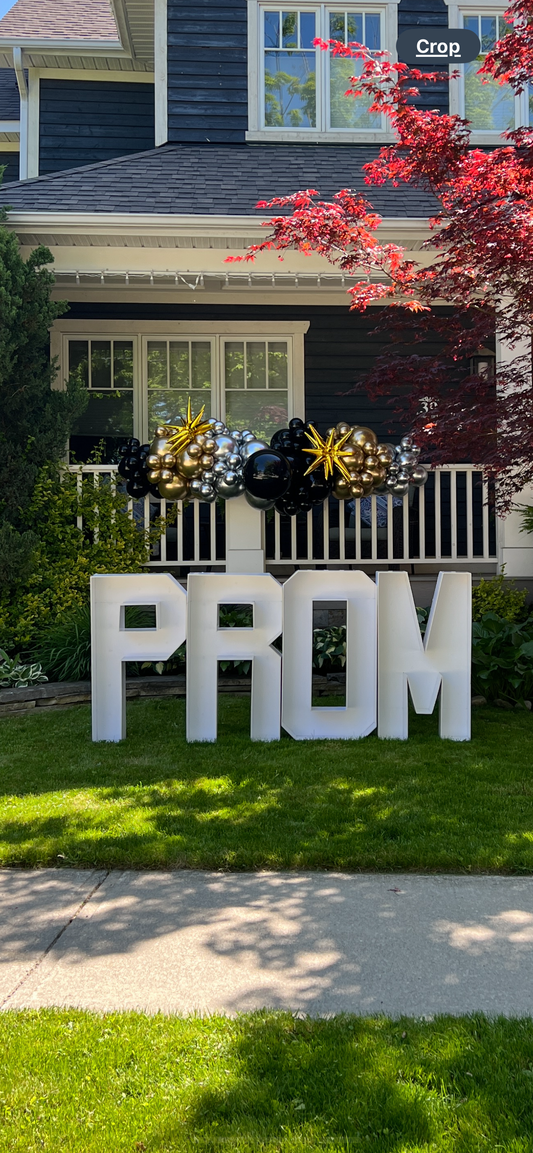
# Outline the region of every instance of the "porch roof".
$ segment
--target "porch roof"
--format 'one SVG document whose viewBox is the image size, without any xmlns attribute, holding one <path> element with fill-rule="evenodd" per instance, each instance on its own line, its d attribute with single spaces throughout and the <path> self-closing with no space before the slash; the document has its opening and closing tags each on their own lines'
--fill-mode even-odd
<svg viewBox="0 0 533 1153">
<path fill-rule="evenodd" d="M 376 211 L 385 217 L 423 218 L 437 210 L 436 201 L 424 191 L 412 187 L 366 186 L 362 165 L 378 156 L 379 148 L 370 146 L 275 144 L 194 145 L 165 144 L 153 150 L 7 185 L 0 192 L 0 202 L 17 212 L 99 213 L 238 216 L 251 215 L 265 216 L 265 210 L 254 207 L 258 201 L 308 188 L 317 188 L 322 198 L 327 199 L 344 186 L 367 195 Z"/>
</svg>

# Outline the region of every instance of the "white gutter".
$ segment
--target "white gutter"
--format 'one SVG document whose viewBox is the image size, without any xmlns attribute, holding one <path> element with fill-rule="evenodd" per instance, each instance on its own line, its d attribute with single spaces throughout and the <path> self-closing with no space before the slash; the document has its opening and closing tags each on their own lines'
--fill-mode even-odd
<svg viewBox="0 0 533 1153">
<path fill-rule="evenodd" d="M 13 47 L 13 61 L 20 97 L 20 161 L 19 178 L 24 181 L 28 176 L 28 88 L 23 66 L 22 50 L 19 46 Z"/>
</svg>

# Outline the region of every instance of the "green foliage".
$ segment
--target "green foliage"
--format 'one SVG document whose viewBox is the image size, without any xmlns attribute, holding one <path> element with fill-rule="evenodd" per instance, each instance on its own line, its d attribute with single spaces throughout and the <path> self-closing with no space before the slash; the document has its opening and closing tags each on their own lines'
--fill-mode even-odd
<svg viewBox="0 0 533 1153">
<path fill-rule="evenodd" d="M 41 663 L 51 681 L 81 681 L 89 679 L 91 666 L 90 607 L 84 604 L 68 617 L 52 623 L 43 633 L 34 651 L 34 655 Z"/>
<path fill-rule="evenodd" d="M 526 614 L 525 603 L 527 591 L 515 589 L 513 581 L 505 578 L 504 565 L 501 573 L 487 581 L 482 579 L 472 591 L 472 601 L 473 621 L 480 622 L 486 613 L 494 613 L 510 623 L 523 619 Z"/>
<path fill-rule="evenodd" d="M 19 656 L 11 658 L 0 648 L 0 688 L 24 688 L 36 684 L 46 682 L 48 678 L 43 674 L 41 665 L 34 663 L 27 665 L 22 663 Z"/>
<path fill-rule="evenodd" d="M 313 668 L 322 669 L 324 665 L 333 668 L 344 668 L 346 661 L 346 627 L 343 625 L 330 627 L 314 629 L 313 638 Z"/>
<path fill-rule="evenodd" d="M 502 699 L 515 702 L 533 699 L 533 620 L 520 623 L 511 623 L 495 613 L 489 612 L 473 625 L 472 667 L 474 689 L 489 700 Z"/>
<path fill-rule="evenodd" d="M 41 246 L 25 261 L 21 258 L 16 236 L 0 224 L 0 522 L 9 522 L 17 532 L 24 528 L 24 511 L 28 506 L 36 479 L 45 462 L 61 460 L 73 418 L 83 410 L 87 399 L 86 392 L 74 381 L 69 382 L 65 391 L 52 390 L 51 386 L 57 373 L 57 365 L 49 360 L 49 330 L 55 319 L 65 312 L 65 305 L 50 300 L 55 278 L 47 267 L 53 259 L 49 250 Z M 0 535 L 0 568 L 8 568 L 9 584 L 17 575 L 17 567 L 10 563 L 14 542 L 13 533 L 10 539 Z M 35 564 L 38 559 L 29 536 L 25 534 L 16 547 L 21 557 L 20 580 L 24 582 L 32 551 Z"/>
<path fill-rule="evenodd" d="M 70 617 L 81 607 L 88 604 L 90 575 L 98 573 L 139 572 L 147 562 L 151 545 L 157 541 L 165 526 L 161 518 L 156 519 L 149 530 L 142 529 L 127 513 L 127 497 L 106 478 L 95 487 L 92 476 L 86 477 L 47 465 L 39 475 L 26 516 L 28 526 L 38 537 L 37 564 L 21 589 L 0 591 L 0 642 L 7 650 L 32 649 L 41 642 L 42 635 L 49 626 Z"/>
<path fill-rule="evenodd" d="M 32 531 L 18 532 L 8 521 L 0 522 L 0 588 L 12 588 L 25 582 L 33 569 L 38 537 Z"/>
</svg>

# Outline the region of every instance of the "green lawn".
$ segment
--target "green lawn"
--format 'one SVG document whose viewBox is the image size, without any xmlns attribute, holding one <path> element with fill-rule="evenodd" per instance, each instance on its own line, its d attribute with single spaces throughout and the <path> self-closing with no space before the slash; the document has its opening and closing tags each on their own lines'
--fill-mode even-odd
<svg viewBox="0 0 533 1153">
<path fill-rule="evenodd" d="M 532 1146 L 533 1084 L 533 1021 L 519 1020 L 439 1017 L 433 1020 L 340 1017 L 328 1020 L 296 1019 L 288 1013 L 265 1011 L 236 1018 L 181 1019 L 125 1014 L 96 1015 L 73 1011 L 18 1012 L 0 1015 L 0 1147 L 3 1153 L 119 1153 L 188 1151 L 242 1153 L 423 1153 L 481 1153 L 497 1150 L 530 1153 Z"/>
<path fill-rule="evenodd" d="M 378 741 L 374 736 L 358 742 L 296 742 L 286 737 L 274 745 L 252 744 L 248 737 L 249 699 L 221 697 L 218 743 L 187 745 L 184 738 L 184 705 L 182 701 L 131 702 L 128 708 L 128 739 L 120 745 L 91 744 L 89 709 L 85 707 L 44 715 L 0 720 L 0 865 L 68 865 L 72 866 L 315 869 L 533 872 L 533 715 L 485 708 L 475 712 L 473 742 L 463 745 L 438 739 L 436 717 L 412 717 L 409 742 Z"/>
</svg>

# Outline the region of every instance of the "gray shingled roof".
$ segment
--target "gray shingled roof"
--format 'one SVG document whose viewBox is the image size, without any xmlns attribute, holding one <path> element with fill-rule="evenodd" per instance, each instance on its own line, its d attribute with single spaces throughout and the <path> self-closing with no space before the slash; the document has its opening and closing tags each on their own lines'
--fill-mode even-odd
<svg viewBox="0 0 533 1153">
<path fill-rule="evenodd" d="M 19 120 L 20 114 L 20 98 L 15 74 L 14 70 L 1 68 L 0 71 L 0 120 Z"/>
<path fill-rule="evenodd" d="M 376 156 L 379 149 L 365 146 L 301 145 L 166 145 L 153 150 L 12 184 L 0 192 L 0 203 L 22 211 L 235 215 L 264 214 L 264 210 L 255 209 L 256 201 L 315 187 L 325 199 L 345 186 L 367 194 L 377 212 L 390 217 L 424 217 L 434 212 L 437 205 L 430 195 L 413 188 L 369 187 L 364 184 L 363 164 Z"/>
</svg>

